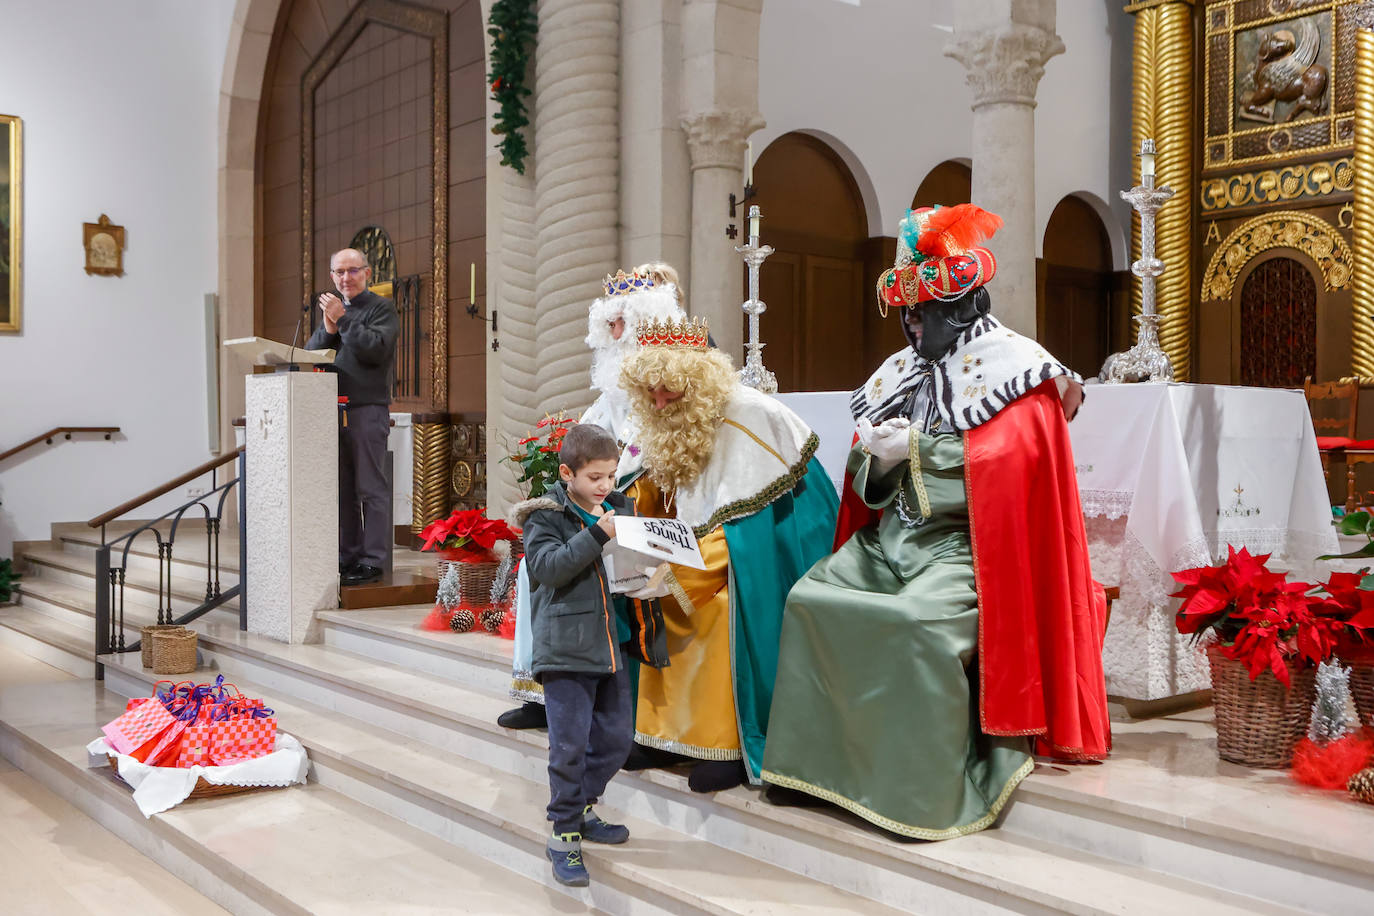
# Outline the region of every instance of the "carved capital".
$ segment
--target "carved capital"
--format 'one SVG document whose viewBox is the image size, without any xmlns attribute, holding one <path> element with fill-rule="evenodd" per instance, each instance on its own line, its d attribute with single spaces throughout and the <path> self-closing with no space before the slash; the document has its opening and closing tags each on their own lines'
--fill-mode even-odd
<svg viewBox="0 0 1374 916">
<path fill-rule="evenodd" d="M 681 123 L 686 133 L 692 170 L 715 167 L 734 167 L 743 170 L 747 138 L 766 124 L 759 112 L 736 110 L 716 110 L 684 115 Z"/>
<path fill-rule="evenodd" d="M 1035 26 L 1020 24 L 1009 24 L 1001 27 L 957 32 L 943 50 L 944 54 L 961 62 L 967 70 L 966 80 L 974 95 L 973 108 L 996 103 L 1010 103 L 1034 105 L 1038 84 L 1044 73 L 1044 66 L 1049 58 L 1064 52 L 1065 46 L 1057 34 Z"/>
</svg>

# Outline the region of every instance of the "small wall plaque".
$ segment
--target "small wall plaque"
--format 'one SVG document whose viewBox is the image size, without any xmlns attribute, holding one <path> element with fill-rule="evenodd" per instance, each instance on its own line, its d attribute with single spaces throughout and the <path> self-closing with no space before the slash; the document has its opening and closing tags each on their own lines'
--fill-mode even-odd
<svg viewBox="0 0 1374 916">
<path fill-rule="evenodd" d="M 124 272 L 122 262 L 125 243 L 125 227 L 112 225 L 107 215 L 102 214 L 97 223 L 83 223 L 83 243 L 86 255 L 85 272 L 90 275 L 122 276 Z"/>
</svg>

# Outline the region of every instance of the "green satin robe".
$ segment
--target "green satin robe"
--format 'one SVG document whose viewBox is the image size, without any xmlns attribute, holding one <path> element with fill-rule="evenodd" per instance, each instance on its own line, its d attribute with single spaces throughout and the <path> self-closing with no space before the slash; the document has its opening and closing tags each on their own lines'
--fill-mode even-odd
<svg viewBox="0 0 1374 916">
<path fill-rule="evenodd" d="M 886 509 L 878 526 L 862 529 L 796 584 L 787 601 L 762 776 L 765 781 L 829 800 L 894 833 L 930 841 L 964 835 L 990 826 L 1014 789 L 1034 766 L 1026 738 L 986 736 L 979 730 L 976 659 L 978 612 L 963 471 L 963 440 L 956 435 L 919 436 L 920 462 L 931 514 L 921 526 L 906 528 L 895 505 L 900 487 L 908 516 L 919 515 L 919 499 L 904 462 L 880 478 L 871 477 L 871 459 L 857 446 L 849 457 L 855 490 L 872 509 Z"/>
</svg>

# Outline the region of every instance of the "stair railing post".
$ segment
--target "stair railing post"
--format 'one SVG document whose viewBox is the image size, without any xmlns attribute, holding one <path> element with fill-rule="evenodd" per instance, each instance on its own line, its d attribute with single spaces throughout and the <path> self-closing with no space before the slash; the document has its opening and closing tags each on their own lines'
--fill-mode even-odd
<svg viewBox="0 0 1374 916">
<path fill-rule="evenodd" d="M 104 543 L 104 530 L 102 525 L 101 544 L 96 553 L 95 578 L 96 587 L 95 604 L 95 653 L 98 658 L 111 652 L 111 608 L 113 584 L 110 567 L 110 547 Z M 98 662 L 96 668 L 97 679 L 103 679 L 104 666 Z"/>
<path fill-rule="evenodd" d="M 238 462 L 239 481 L 238 486 L 239 507 L 238 516 L 239 573 L 238 575 L 239 589 L 238 599 L 240 607 L 240 630 L 247 630 L 248 601 L 247 576 L 246 495 L 247 480 L 246 469 L 246 450 L 239 455 Z"/>
</svg>

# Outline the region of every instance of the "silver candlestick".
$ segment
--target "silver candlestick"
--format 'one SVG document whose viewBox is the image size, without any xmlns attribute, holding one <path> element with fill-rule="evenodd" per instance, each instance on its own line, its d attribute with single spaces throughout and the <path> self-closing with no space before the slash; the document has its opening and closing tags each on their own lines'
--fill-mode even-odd
<svg viewBox="0 0 1374 916">
<path fill-rule="evenodd" d="M 1156 279 L 1164 270 L 1164 264 L 1155 255 L 1155 216 L 1160 207 L 1176 193 L 1168 187 L 1155 188 L 1155 142 L 1151 139 L 1144 139 L 1141 148 L 1142 184 L 1120 194 L 1141 216 L 1141 258 L 1132 264 L 1132 272 L 1142 280 L 1142 313 L 1134 319 L 1138 322 L 1137 344 L 1126 352 L 1111 355 L 1104 366 L 1105 381 L 1113 383 L 1133 381 L 1172 381 L 1174 376 L 1170 360 L 1160 347 L 1158 336 L 1159 317 L 1156 313 Z"/>
<path fill-rule="evenodd" d="M 739 373 L 742 384 L 768 394 L 775 394 L 778 389 L 775 375 L 764 367 L 761 354 L 764 344 L 759 341 L 760 315 L 766 310 L 766 306 L 759 298 L 759 271 L 764 260 L 774 252 L 773 247 L 759 244 L 759 224 L 761 220 L 761 211 L 757 205 L 751 205 L 748 212 L 748 245 L 735 246 L 736 251 L 741 253 L 747 266 L 749 299 L 742 306 L 743 310 L 749 317 L 749 340 L 746 346 L 747 354 L 744 368 Z"/>
</svg>

